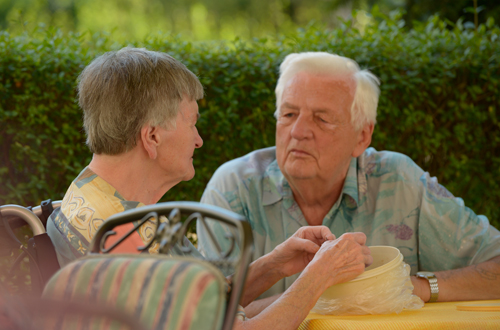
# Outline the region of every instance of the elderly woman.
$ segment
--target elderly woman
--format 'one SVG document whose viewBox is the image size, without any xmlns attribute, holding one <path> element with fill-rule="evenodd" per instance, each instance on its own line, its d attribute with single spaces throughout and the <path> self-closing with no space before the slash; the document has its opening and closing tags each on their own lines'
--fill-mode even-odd
<svg viewBox="0 0 500 330">
<path fill-rule="evenodd" d="M 87 136 L 87 144 L 93 155 L 92 161 L 71 184 L 63 200 L 62 206 L 51 215 L 47 230 L 56 248 L 59 262 L 63 265 L 86 254 L 91 240 L 99 226 L 111 215 L 126 210 L 156 203 L 171 188 L 180 182 L 192 179 L 195 173 L 192 162 L 194 150 L 201 147 L 203 143 L 195 125 L 199 116 L 197 100 L 203 97 L 203 88 L 196 76 L 178 61 L 166 54 L 142 49 L 125 48 L 119 51 L 106 53 L 94 60 L 80 75 L 78 84 L 79 102 L 84 114 L 84 126 Z M 321 294 L 328 286 L 352 279 L 364 271 L 365 265 L 372 263 L 364 234 L 358 233 L 347 234 L 336 240 L 327 227 L 302 228 L 271 252 L 255 261 L 250 266 L 242 302 L 245 306 L 281 279 L 303 271 L 299 279 L 275 302 L 254 318 L 248 320 L 243 313 L 235 322 L 235 329 L 294 329 L 300 324 Z M 153 224 L 147 224 L 130 236 L 117 252 L 135 253 L 136 247 L 151 239 Z M 130 225 L 117 228 L 118 233 L 128 231 Z M 156 252 L 158 246 L 151 246 L 150 253 Z"/>
</svg>

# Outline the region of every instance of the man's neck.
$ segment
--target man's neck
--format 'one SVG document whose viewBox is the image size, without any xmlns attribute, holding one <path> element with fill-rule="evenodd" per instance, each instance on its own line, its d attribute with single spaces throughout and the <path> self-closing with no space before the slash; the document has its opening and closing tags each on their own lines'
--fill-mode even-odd
<svg viewBox="0 0 500 330">
<path fill-rule="evenodd" d="M 341 194 L 347 174 L 347 170 L 344 175 L 337 179 L 330 182 L 323 180 L 311 180 L 307 179 L 301 180 L 288 180 L 295 200 L 299 206 L 306 220 L 309 225 L 321 225 L 324 218 L 336 202 Z"/>
<path fill-rule="evenodd" d="M 166 192 L 178 182 L 169 182 L 168 178 L 162 178 L 153 161 L 142 155 L 137 155 L 143 150 L 136 148 L 131 151 L 118 155 L 94 155 L 88 167 L 101 178 L 112 186 L 127 200 L 141 202 L 146 205 L 157 203 Z"/>
</svg>

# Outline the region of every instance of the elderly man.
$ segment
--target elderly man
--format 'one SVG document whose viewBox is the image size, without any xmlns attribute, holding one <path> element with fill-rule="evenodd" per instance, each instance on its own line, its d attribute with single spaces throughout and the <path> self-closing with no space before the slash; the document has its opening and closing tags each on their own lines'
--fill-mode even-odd
<svg viewBox="0 0 500 330">
<path fill-rule="evenodd" d="M 265 255 L 301 227 L 323 225 L 331 229 L 336 236 L 353 231 L 364 232 L 367 236 L 367 245 L 390 245 L 398 248 L 411 268 L 414 291 L 424 302 L 500 298 L 500 232 L 491 226 L 485 216 L 478 216 L 407 157 L 401 154 L 369 148 L 376 119 L 376 110 L 379 96 L 378 79 L 368 71 L 362 70 L 350 59 L 326 53 L 302 53 L 288 55 L 280 67 L 280 75 L 276 89 L 276 147 L 258 150 L 222 165 L 213 176 L 202 197 L 202 202 L 223 207 L 244 215 L 249 219 L 253 230 L 256 247 L 255 258 Z M 280 281 L 263 295 L 270 301 L 291 286 L 298 276 L 293 276 Z M 199 247 L 202 254 L 210 255 L 213 251 L 206 239 L 205 229 L 198 225 Z M 215 235 L 224 235 L 224 228 L 214 225 Z"/>
<path fill-rule="evenodd" d="M 167 54 L 140 49 L 125 48 L 119 51 L 106 53 L 94 60 L 80 75 L 78 84 L 79 102 L 84 114 L 84 126 L 89 148 L 93 153 L 92 161 L 72 183 L 63 199 L 62 206 L 53 213 L 48 222 L 48 233 L 55 246 L 59 261 L 63 265 L 86 254 L 91 240 L 99 226 L 110 216 L 122 211 L 155 203 L 174 185 L 193 178 L 195 171 L 192 163 L 194 150 L 204 144 L 195 125 L 199 116 L 197 100 L 203 97 L 203 89 L 197 77 L 182 64 Z M 284 329 L 296 329 L 322 293 L 328 286 L 350 280 L 362 273 L 373 260 L 365 244 L 366 236 L 362 233 L 345 234 L 337 240 L 326 226 L 302 228 L 267 254 L 250 265 L 242 304 L 246 305 L 282 278 L 301 272 L 301 280 L 289 288 L 286 294 L 256 317 L 248 320 L 244 315 L 235 322 L 235 329 L 271 329 L 278 325 Z M 136 247 L 150 241 L 154 233 L 152 223 L 147 223 L 129 237 L 117 252 L 137 253 Z M 116 229 L 119 234 L 127 232 L 132 224 Z M 156 252 L 154 245 L 149 252 Z"/>
</svg>

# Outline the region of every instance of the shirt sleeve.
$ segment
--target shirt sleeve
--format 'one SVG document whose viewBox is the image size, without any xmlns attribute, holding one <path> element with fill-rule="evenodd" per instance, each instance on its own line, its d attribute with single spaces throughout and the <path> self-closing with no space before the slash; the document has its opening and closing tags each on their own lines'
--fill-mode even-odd
<svg viewBox="0 0 500 330">
<path fill-rule="evenodd" d="M 465 206 L 462 199 L 454 197 L 448 190 L 438 183 L 436 177 L 431 177 L 426 171 L 420 178 L 422 192 L 419 219 L 419 270 L 437 271 L 460 268 L 483 262 L 500 255 L 500 233 L 497 229 L 490 225 L 488 219 L 482 215 L 477 215 L 469 208 Z"/>
<path fill-rule="evenodd" d="M 231 235 L 237 237 L 238 233 L 219 221 L 205 219 L 203 224 L 199 219 L 197 222 L 198 249 L 203 256 L 207 259 L 213 259 L 220 258 L 221 251 L 227 251 L 230 247 L 230 240 L 228 240 L 226 236 Z M 217 206 L 231 211 L 236 212 L 230 206 L 228 201 L 221 192 L 209 183 L 201 199 L 201 203 Z M 235 245 L 232 255 L 239 255 L 239 247 Z M 233 273 L 233 270 L 223 270 L 224 275 L 228 276 Z"/>
</svg>

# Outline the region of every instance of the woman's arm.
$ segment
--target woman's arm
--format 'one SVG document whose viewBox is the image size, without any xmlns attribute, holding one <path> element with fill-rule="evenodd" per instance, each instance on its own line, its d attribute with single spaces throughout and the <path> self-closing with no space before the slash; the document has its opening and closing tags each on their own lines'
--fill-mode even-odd
<svg viewBox="0 0 500 330">
<path fill-rule="evenodd" d="M 328 228 L 324 226 L 307 226 L 299 229 L 294 235 L 278 246 L 271 252 L 254 261 L 249 267 L 242 299 L 240 300 L 241 306 L 246 306 L 282 278 L 287 277 L 302 271 L 313 258 L 316 253 L 324 242 L 335 238 Z"/>
<path fill-rule="evenodd" d="M 369 249 L 365 246 L 366 236 L 362 233 L 345 234 L 336 240 L 325 242 L 299 277 L 285 293 L 261 313 L 251 319 L 244 321 L 237 319 L 233 328 L 237 330 L 261 329 L 286 330 L 296 329 L 305 318 L 324 290 L 332 285 L 348 281 L 354 278 L 363 272 L 366 266 L 373 262 Z"/>
</svg>

